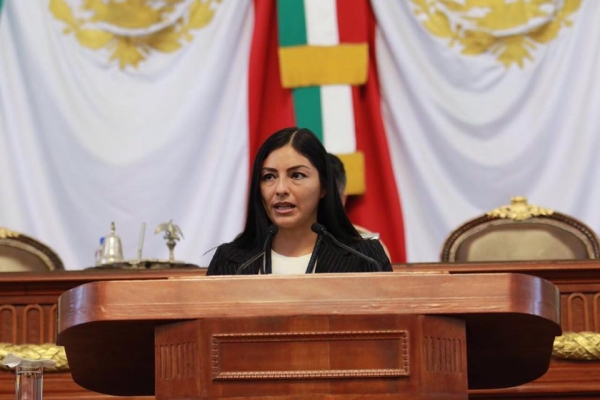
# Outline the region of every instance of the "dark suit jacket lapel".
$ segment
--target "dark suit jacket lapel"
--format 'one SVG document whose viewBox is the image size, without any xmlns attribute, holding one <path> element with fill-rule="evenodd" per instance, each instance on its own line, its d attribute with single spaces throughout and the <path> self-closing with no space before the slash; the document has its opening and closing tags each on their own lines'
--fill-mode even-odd
<svg viewBox="0 0 600 400">
<path fill-rule="evenodd" d="M 229 246 L 225 255 L 226 259 L 230 262 L 228 262 L 232 269 L 232 273 L 230 270 L 230 274 L 235 274 L 237 270 L 241 265 L 249 260 L 259 253 L 261 251 L 242 249 L 240 249 L 233 246 Z M 258 274 L 261 265 L 263 261 L 263 257 L 259 257 L 259 258 L 248 266 L 241 274 L 246 275 Z"/>
<path fill-rule="evenodd" d="M 330 239 L 324 238 L 323 242 L 319 251 L 317 261 L 316 273 L 348 272 L 352 270 L 352 264 L 354 257 L 349 253 L 332 243 Z"/>
</svg>

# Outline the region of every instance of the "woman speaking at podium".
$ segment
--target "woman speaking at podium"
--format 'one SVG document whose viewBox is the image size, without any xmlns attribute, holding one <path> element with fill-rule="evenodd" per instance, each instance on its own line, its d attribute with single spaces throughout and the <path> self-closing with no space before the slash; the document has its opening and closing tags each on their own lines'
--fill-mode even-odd
<svg viewBox="0 0 600 400">
<path fill-rule="evenodd" d="M 232 242 L 219 245 L 208 268 L 207 275 L 264 274 L 288 274 L 392 271 L 390 262 L 378 240 L 363 239 L 353 226 L 345 213 L 331 169 L 327 152 L 321 142 L 310 130 L 294 127 L 283 129 L 273 134 L 263 143 L 256 156 L 253 167 L 247 206 L 247 218 L 243 232 Z"/>
</svg>

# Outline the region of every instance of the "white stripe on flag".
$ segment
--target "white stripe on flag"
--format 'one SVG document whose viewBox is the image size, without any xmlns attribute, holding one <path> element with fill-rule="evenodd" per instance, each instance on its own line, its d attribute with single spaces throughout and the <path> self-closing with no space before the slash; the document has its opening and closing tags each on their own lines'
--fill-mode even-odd
<svg viewBox="0 0 600 400">
<path fill-rule="evenodd" d="M 355 127 L 353 110 L 352 89 L 350 85 L 328 85 L 321 87 L 321 106 L 323 126 L 323 139 L 326 149 L 330 152 L 338 154 L 354 153 L 356 149 Z"/>
<path fill-rule="evenodd" d="M 327 46 L 335 45 L 339 44 L 339 39 L 336 0 L 304 0 L 306 23 L 307 39 L 308 45 Z"/>
</svg>

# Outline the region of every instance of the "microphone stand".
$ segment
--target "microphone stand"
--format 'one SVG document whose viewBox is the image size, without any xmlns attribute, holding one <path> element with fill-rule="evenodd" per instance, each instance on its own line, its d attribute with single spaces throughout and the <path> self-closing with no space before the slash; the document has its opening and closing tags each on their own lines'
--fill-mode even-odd
<svg viewBox="0 0 600 400">
<path fill-rule="evenodd" d="M 336 245 L 345 250 L 349 252 L 374 265 L 377 271 L 381 273 L 382 269 L 378 262 L 374 259 L 363 254 L 349 246 L 346 245 L 335 238 L 332 234 L 328 232 L 324 226 L 318 223 L 314 223 L 311 228 L 315 233 L 324 235 L 333 241 Z"/>
<path fill-rule="evenodd" d="M 240 266 L 236 271 L 236 275 L 240 275 L 247 267 L 259 258 L 263 256 L 265 253 L 264 251 L 259 253 L 241 265 Z M 261 269 L 262 271 L 262 266 Z"/>
<path fill-rule="evenodd" d="M 267 233 L 267 237 L 264 243 L 262 252 L 256 255 L 249 260 L 240 265 L 236 271 L 236 275 L 240 274 L 251 264 L 259 258 L 264 255 L 265 255 L 266 272 L 261 265 L 260 270 L 262 274 L 271 274 L 271 259 L 270 248 L 273 237 L 278 233 L 278 227 L 273 224 L 269 226 Z"/>
</svg>

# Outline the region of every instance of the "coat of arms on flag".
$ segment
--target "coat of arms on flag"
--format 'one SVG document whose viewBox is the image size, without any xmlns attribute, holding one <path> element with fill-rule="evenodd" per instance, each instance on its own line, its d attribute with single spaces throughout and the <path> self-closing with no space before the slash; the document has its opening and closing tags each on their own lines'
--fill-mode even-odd
<svg viewBox="0 0 600 400">
<path fill-rule="evenodd" d="M 50 0 L 49 8 L 55 18 L 66 25 L 64 34 L 73 34 L 81 45 L 94 50 L 105 49 L 110 53 L 110 60 L 117 60 L 121 69 L 131 66 L 135 67 L 155 51 L 166 53 L 174 52 L 182 47 L 182 42 L 194 40 L 191 31 L 206 26 L 212 19 L 216 10 L 216 5 L 220 0 L 55 0 Z"/>
<path fill-rule="evenodd" d="M 436 1 L 412 0 L 415 14 L 429 32 L 438 37 L 450 39 L 450 46 L 457 44 L 462 48 L 462 53 L 466 55 L 478 55 L 484 53 L 491 53 L 507 68 L 514 63 L 523 68 L 525 58 L 532 60 L 532 50 L 556 38 L 561 28 L 572 25 L 571 14 L 579 9 L 582 0 L 442 0 Z"/>
</svg>

